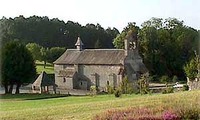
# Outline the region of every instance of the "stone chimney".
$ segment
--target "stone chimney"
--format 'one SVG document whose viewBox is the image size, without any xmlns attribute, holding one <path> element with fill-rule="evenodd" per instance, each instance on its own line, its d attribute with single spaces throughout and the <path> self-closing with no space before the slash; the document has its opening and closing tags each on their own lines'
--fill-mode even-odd
<svg viewBox="0 0 200 120">
<path fill-rule="evenodd" d="M 83 48 L 81 47 L 84 45 L 81 40 L 79 36 L 75 45 L 77 49 L 77 50 L 82 51 Z"/>
</svg>

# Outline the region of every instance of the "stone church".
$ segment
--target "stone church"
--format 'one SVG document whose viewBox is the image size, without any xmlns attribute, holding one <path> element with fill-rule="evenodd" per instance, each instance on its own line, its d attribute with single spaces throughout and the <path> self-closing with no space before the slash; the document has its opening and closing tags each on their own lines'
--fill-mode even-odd
<svg viewBox="0 0 200 120">
<path fill-rule="evenodd" d="M 105 92 L 107 85 L 117 87 L 121 82 L 126 75 L 130 83 L 132 83 L 139 79 L 140 75 L 148 72 L 148 71 L 143 63 L 142 59 L 138 53 L 138 47 L 137 40 L 133 36 L 129 35 L 124 41 L 125 47 L 124 49 L 83 49 L 83 43 L 79 36 L 75 45 L 77 49 L 67 49 L 64 54 L 59 57 L 54 63 L 55 77 L 55 83 L 58 89 L 67 90 L 77 89 L 80 90 L 89 90 L 91 86 L 96 86 L 100 90 Z"/>
</svg>

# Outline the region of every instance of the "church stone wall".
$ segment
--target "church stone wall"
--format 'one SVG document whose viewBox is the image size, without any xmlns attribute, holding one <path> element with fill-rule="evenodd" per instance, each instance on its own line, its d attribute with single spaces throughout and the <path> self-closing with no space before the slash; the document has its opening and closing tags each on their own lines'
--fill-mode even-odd
<svg viewBox="0 0 200 120">
<path fill-rule="evenodd" d="M 83 75 L 90 80 L 90 83 L 88 83 L 88 86 L 95 85 L 97 85 L 99 89 L 103 90 L 104 89 L 105 89 L 108 84 L 113 87 L 118 85 L 121 81 L 119 80 L 121 80 L 118 74 L 119 72 L 119 70 L 121 66 L 119 65 L 113 65 L 115 66 L 111 65 L 81 65 L 79 69 L 81 70 L 78 73 L 81 75 Z"/>
<path fill-rule="evenodd" d="M 189 90 L 193 90 L 198 89 L 200 90 L 200 78 L 196 78 L 193 80 L 189 80 L 191 79 L 187 78 L 187 85 L 189 86 Z"/>
<path fill-rule="evenodd" d="M 58 89 L 73 89 L 73 78 L 70 78 L 62 76 L 59 75 L 59 71 L 62 70 L 63 70 L 67 68 L 73 68 L 70 64 L 69 66 L 65 65 L 54 65 L 55 77 L 55 84 L 56 84 Z"/>
</svg>

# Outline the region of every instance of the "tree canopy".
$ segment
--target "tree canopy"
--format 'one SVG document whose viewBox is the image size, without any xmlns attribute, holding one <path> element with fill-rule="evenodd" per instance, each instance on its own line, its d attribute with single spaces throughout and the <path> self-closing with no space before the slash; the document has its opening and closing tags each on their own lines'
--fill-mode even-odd
<svg viewBox="0 0 200 120">
<path fill-rule="evenodd" d="M 140 52 L 142 55 L 144 59 L 144 61 L 146 65 L 150 71 L 150 73 L 154 75 L 156 74 L 160 76 L 165 75 L 165 74 L 171 77 L 175 75 L 182 78 L 185 76 L 184 73 L 183 67 L 189 60 L 194 54 L 194 50 L 198 48 L 197 41 L 198 43 L 198 34 L 197 30 L 194 29 L 183 24 L 183 21 L 180 21 L 175 18 L 169 18 L 164 20 L 160 18 L 153 18 L 143 23 L 141 29 L 139 39 L 140 37 Z"/>
<path fill-rule="evenodd" d="M 174 18 L 163 19 L 161 18 L 152 18 L 149 20 L 144 22 L 141 29 L 133 23 L 129 23 L 120 34 L 119 33 L 115 39 L 114 39 L 113 43 L 116 48 L 123 48 L 124 46 L 124 40 L 129 31 L 133 32 L 137 38 L 139 42 L 139 51 L 141 55 L 143 58 L 145 64 L 149 70 L 150 71 L 150 75 L 155 75 L 159 77 L 166 75 L 172 78 L 173 76 L 177 76 L 180 78 L 185 79 L 185 74 L 183 68 L 184 65 L 189 61 L 192 56 L 194 56 L 194 50 L 198 50 L 199 49 L 198 42 L 198 31 L 192 28 L 185 25 L 183 21 L 179 21 L 178 19 Z"/>
<path fill-rule="evenodd" d="M 19 89 L 21 85 L 25 83 L 29 83 L 35 78 L 36 72 L 35 63 L 31 54 L 26 48 L 23 44 L 18 41 L 12 41 L 7 43 L 3 46 L 2 53 L 2 76 L 1 83 L 4 87 L 5 89 L 5 93 L 12 93 L 13 85 L 17 84 L 16 93 L 19 93 Z M 10 86 L 9 90 L 8 91 L 8 86 Z"/>
<path fill-rule="evenodd" d="M 83 26 L 76 22 L 70 21 L 65 22 L 56 18 L 50 19 L 46 16 L 42 17 L 37 16 L 33 16 L 26 18 L 25 17 L 21 15 L 21 16 L 13 18 L 8 18 L 8 19 L 4 17 L 0 20 L 0 26 L 2 35 L 0 36 L 3 41 L 3 43 L 5 43 L 11 40 L 17 39 L 26 44 L 29 43 L 35 43 L 46 48 L 57 47 L 74 48 L 75 46 L 74 45 L 79 35 L 81 37 L 84 43 L 84 47 L 87 48 L 95 48 L 95 45 L 99 42 L 101 45 L 97 48 L 113 48 L 112 42 L 113 40 L 119 32 L 116 28 L 112 28 L 108 27 L 109 28 L 105 29 L 99 24 L 93 25 L 95 24 L 89 24 L 89 23 L 84 26 Z"/>
<path fill-rule="evenodd" d="M 124 39 L 126 39 L 126 37 L 129 31 L 132 31 L 133 33 L 133 35 L 134 33 L 137 38 L 139 31 L 139 27 L 135 25 L 137 24 L 134 22 L 130 23 L 132 22 L 128 23 L 128 24 L 123 30 L 120 35 L 119 33 L 117 36 L 113 41 L 114 46 L 119 49 L 125 48 L 124 47 Z"/>
</svg>

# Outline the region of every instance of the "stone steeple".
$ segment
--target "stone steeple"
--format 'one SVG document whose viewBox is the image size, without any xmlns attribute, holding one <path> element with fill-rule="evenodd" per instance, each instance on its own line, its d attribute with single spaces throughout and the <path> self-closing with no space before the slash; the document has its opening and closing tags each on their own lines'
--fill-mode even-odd
<svg viewBox="0 0 200 120">
<path fill-rule="evenodd" d="M 84 45 L 81 40 L 79 36 L 75 45 L 77 49 L 77 50 L 82 51 L 83 48 L 81 47 Z"/>
</svg>

